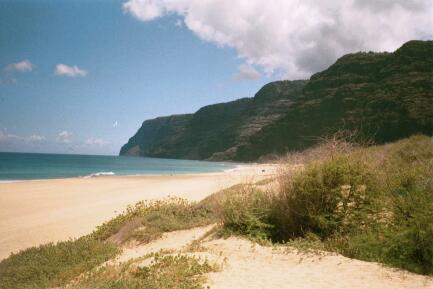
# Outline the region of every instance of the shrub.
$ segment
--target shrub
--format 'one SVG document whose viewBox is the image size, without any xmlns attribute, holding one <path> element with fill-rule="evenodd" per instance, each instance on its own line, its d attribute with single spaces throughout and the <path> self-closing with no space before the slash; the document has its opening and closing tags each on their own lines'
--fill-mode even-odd
<svg viewBox="0 0 433 289">
<path fill-rule="evenodd" d="M 292 177 L 291 181 L 285 183 L 275 201 L 272 219 L 275 224 L 274 239 L 281 241 L 296 237 L 301 237 L 310 231 L 323 239 L 340 231 L 350 231 L 361 226 L 371 217 L 370 213 L 379 189 L 370 167 L 360 159 L 345 155 L 338 155 L 326 161 L 310 163 L 304 170 Z"/>
<path fill-rule="evenodd" d="M 272 208 L 272 200 L 270 195 L 260 191 L 245 187 L 242 193 L 234 195 L 227 199 L 223 206 L 223 212 L 224 228 L 226 232 L 244 235 L 257 240 L 264 240 L 269 239 L 273 227 L 269 222 L 270 211 Z"/>
<path fill-rule="evenodd" d="M 394 192 L 394 196 L 392 204 L 393 222 L 386 237 L 386 244 L 385 257 L 388 263 L 400 267 L 416 272 L 426 274 L 433 274 L 433 192 L 431 184 L 426 180 L 413 183 L 407 187 L 409 183 L 414 181 L 412 177 L 410 181 L 402 181 L 405 185 Z M 430 183 L 433 178 L 430 178 Z"/>
<path fill-rule="evenodd" d="M 365 148 L 353 146 L 342 152 L 335 151 L 333 145 L 331 153 L 323 153 L 327 157 L 307 162 L 303 170 L 287 173 L 283 172 L 280 178 L 280 191 L 274 194 L 265 194 L 258 192 L 247 194 L 241 194 L 226 202 L 224 209 L 224 226 L 226 231 L 244 235 L 256 239 L 269 239 L 275 242 L 288 242 L 299 247 L 311 246 L 341 253 L 349 257 L 380 262 L 419 273 L 433 275 L 433 139 L 425 136 L 416 136 L 395 143 Z"/>
</svg>

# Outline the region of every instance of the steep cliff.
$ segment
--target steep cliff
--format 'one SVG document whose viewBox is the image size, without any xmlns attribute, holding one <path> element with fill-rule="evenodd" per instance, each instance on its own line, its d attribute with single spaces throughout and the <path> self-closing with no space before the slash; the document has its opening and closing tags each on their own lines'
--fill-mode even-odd
<svg viewBox="0 0 433 289">
<path fill-rule="evenodd" d="M 289 150 L 301 150 L 312 146 L 322 137 L 340 129 L 357 130 L 359 135 L 371 138 L 378 143 L 396 140 L 416 133 L 433 134 L 433 92 L 432 88 L 433 62 L 433 41 L 410 41 L 393 53 L 366 53 L 362 52 L 343 56 L 325 71 L 313 75 L 309 81 L 280 81 L 267 84 L 252 98 L 245 98 L 231 102 L 205 106 L 193 114 L 169 116 L 145 121 L 138 131 L 121 150 L 120 155 L 133 155 L 175 158 L 246 161 L 255 160 L 270 153 L 282 153 Z"/>
<path fill-rule="evenodd" d="M 262 129 L 285 115 L 289 107 L 302 95 L 302 91 L 305 81 L 278 81 L 266 85 L 252 98 L 245 98 L 230 102 L 206 106 L 200 109 L 195 114 L 178 115 L 147 120 L 138 131 L 121 150 L 120 155 L 134 155 L 160 157 L 198 159 L 226 160 L 236 158 L 237 148 L 246 143 L 251 136 L 257 133 Z"/>
</svg>

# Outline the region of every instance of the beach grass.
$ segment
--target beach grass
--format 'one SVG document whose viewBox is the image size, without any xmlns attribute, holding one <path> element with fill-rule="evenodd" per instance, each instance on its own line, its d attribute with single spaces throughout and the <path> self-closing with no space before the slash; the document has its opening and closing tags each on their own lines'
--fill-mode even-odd
<svg viewBox="0 0 433 289">
<path fill-rule="evenodd" d="M 326 158 L 317 158 L 304 164 L 305 169 L 287 175 L 283 172 L 278 178 L 280 185 L 280 191 L 264 191 L 251 188 L 227 200 L 223 206 L 223 220 L 225 233 L 246 236 L 255 240 L 296 245 L 314 244 L 315 247 L 340 253 L 348 257 L 371 261 L 375 261 L 421 274 L 433 275 L 433 153 L 432 138 L 421 136 L 415 136 L 392 144 L 368 147 L 356 146 L 344 151 L 335 150 L 326 152 Z"/>
</svg>

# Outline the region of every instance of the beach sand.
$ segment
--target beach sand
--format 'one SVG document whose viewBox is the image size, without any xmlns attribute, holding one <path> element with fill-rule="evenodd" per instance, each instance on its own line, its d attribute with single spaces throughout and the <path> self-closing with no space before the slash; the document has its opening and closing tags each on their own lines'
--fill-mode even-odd
<svg viewBox="0 0 433 289">
<path fill-rule="evenodd" d="M 272 167 L 266 166 L 240 166 L 227 172 L 164 176 L 116 176 L 88 178 L 78 178 L 0 183 L 0 260 L 7 257 L 12 252 L 45 243 L 79 237 L 89 233 L 98 225 L 120 213 L 128 206 L 142 200 L 160 199 L 170 196 L 175 196 L 193 200 L 200 200 L 210 194 L 240 182 L 256 181 L 266 177 L 271 173 Z"/>
<path fill-rule="evenodd" d="M 282 246 L 263 246 L 238 237 L 218 238 L 207 233 L 212 230 L 213 226 L 208 226 L 166 233 L 162 237 L 147 244 L 136 245 L 130 247 L 126 245 L 122 253 L 107 263 L 114 265 L 129 261 L 135 262 L 140 266 L 147 266 L 152 259 L 139 259 L 149 254 L 164 250 L 173 254 L 181 253 L 185 255 L 193 256 L 217 265 L 221 269 L 207 275 L 207 285 L 214 289 L 230 289 L 234 288 L 263 289 L 299 288 L 312 289 L 344 289 L 348 288 L 359 289 L 433 289 L 433 278 L 415 274 L 402 270 L 386 267 L 374 262 L 368 262 L 352 259 L 333 253 L 326 252 L 316 253 L 299 252 L 293 248 Z M 187 249 L 194 240 L 200 240 L 200 249 L 196 251 Z"/>
</svg>

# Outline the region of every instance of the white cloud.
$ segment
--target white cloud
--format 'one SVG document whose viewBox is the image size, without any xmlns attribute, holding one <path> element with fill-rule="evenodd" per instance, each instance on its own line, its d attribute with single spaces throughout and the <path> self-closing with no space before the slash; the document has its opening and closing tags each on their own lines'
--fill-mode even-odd
<svg viewBox="0 0 433 289">
<path fill-rule="evenodd" d="M 7 65 L 3 70 L 3 76 L 0 77 L 0 85 L 13 85 L 17 83 L 17 79 L 14 77 L 16 73 L 19 73 L 30 72 L 33 70 L 34 66 L 29 60 L 23 60 L 18 62 Z"/>
<path fill-rule="evenodd" d="M 176 14 L 184 18 L 185 26 L 202 39 L 223 47 L 234 48 L 240 57 L 250 64 L 261 66 L 267 74 L 278 72 L 289 78 L 302 78 L 327 67 L 343 54 L 361 50 L 392 51 L 408 40 L 432 38 L 431 16 L 433 15 L 433 0 L 326 0 L 322 1 L 310 0 L 253 0 L 243 1 L 221 0 L 130 0 L 123 4 L 124 11 L 143 21 L 150 21 L 171 14 Z"/>
<path fill-rule="evenodd" d="M 70 66 L 63 64 L 57 64 L 54 72 L 55 74 L 60 76 L 77 77 L 77 76 L 82 77 L 86 76 L 88 73 L 88 71 L 80 68 L 74 65 L 75 66 Z"/>
<path fill-rule="evenodd" d="M 10 72 L 28 72 L 32 71 L 34 66 L 33 65 L 29 60 L 22 60 L 22 61 L 15 63 L 10 64 L 6 66 L 5 71 Z"/>
<path fill-rule="evenodd" d="M 243 64 L 238 67 L 238 71 L 237 74 L 234 75 L 234 79 L 239 80 L 256 80 L 261 78 L 261 74 L 252 66 L 244 64 Z"/>
<path fill-rule="evenodd" d="M 9 133 L 6 131 L 0 131 L 0 142 L 4 142 L 14 140 L 18 140 L 22 138 L 17 135 Z"/>
<path fill-rule="evenodd" d="M 122 5 L 125 13 L 129 12 L 141 20 L 146 21 L 154 19 L 161 16 L 164 12 L 164 1 L 154 0 L 137 0 L 133 1 L 128 1 Z"/>
<path fill-rule="evenodd" d="M 116 121 L 115 121 L 112 126 L 114 127 L 112 128 L 116 128 L 118 126 L 118 122 Z"/>
<path fill-rule="evenodd" d="M 88 138 L 85 142 L 86 145 L 95 146 L 104 146 L 108 144 L 109 144 L 109 142 L 99 138 L 95 138 L 91 137 L 92 138 Z"/>
<path fill-rule="evenodd" d="M 73 134 L 65 130 L 59 132 L 57 136 L 57 141 L 63 143 L 70 143 L 72 142 L 72 138 Z"/>
<path fill-rule="evenodd" d="M 22 136 L 10 133 L 9 134 L 5 128 L 2 132 L 0 129 L 0 142 L 23 142 L 34 143 L 38 143 L 42 142 L 46 140 L 46 137 L 41 135 Z"/>
<path fill-rule="evenodd" d="M 46 140 L 46 137 L 41 135 L 32 135 L 30 136 L 26 139 L 30 142 L 36 143 L 43 142 Z"/>
</svg>

